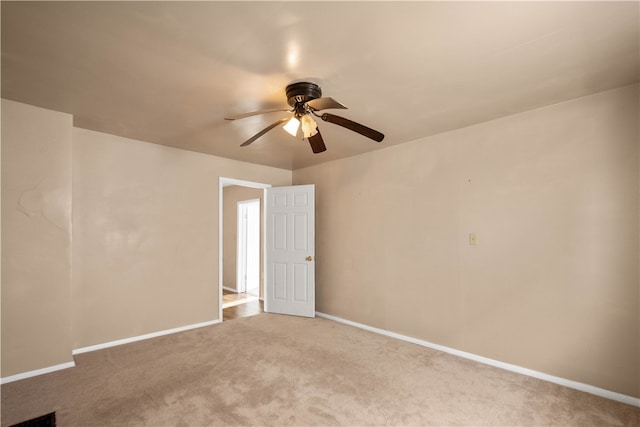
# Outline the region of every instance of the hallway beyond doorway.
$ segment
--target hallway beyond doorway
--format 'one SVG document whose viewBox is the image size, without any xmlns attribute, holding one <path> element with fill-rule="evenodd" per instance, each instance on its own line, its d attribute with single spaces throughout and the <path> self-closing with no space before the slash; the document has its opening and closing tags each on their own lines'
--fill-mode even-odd
<svg viewBox="0 0 640 427">
<path fill-rule="evenodd" d="M 247 293 L 236 293 L 223 289 L 223 321 L 232 320 L 237 318 L 253 316 L 264 312 L 263 303 L 258 297 Z"/>
</svg>

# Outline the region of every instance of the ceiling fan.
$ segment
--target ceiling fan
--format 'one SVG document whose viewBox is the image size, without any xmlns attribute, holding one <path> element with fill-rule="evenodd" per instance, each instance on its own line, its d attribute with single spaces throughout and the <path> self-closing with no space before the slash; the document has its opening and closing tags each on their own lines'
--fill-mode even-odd
<svg viewBox="0 0 640 427">
<path fill-rule="evenodd" d="M 277 120 L 241 144 L 241 148 L 249 145 L 269 131 L 281 124 L 287 123 L 282 127 L 289 133 L 295 137 L 298 133 L 298 128 L 302 127 L 302 136 L 308 140 L 314 153 L 319 153 L 325 151 L 326 147 L 317 125 L 312 116 L 320 118 L 324 121 L 338 125 L 353 131 L 378 142 L 382 141 L 385 137 L 382 133 L 363 125 L 340 116 L 328 113 L 317 114 L 317 112 L 328 109 L 348 109 L 344 105 L 329 97 L 322 97 L 322 91 L 318 85 L 310 82 L 297 82 L 287 85 L 286 90 L 287 101 L 291 109 L 270 109 L 251 112 L 224 117 L 228 120 L 235 120 L 257 115 L 275 112 L 291 112 L 293 116 Z"/>
</svg>

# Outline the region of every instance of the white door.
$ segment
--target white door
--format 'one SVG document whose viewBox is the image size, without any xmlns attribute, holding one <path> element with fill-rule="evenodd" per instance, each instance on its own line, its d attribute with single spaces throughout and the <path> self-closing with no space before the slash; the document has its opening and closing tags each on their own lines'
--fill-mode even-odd
<svg viewBox="0 0 640 427">
<path fill-rule="evenodd" d="M 241 201 L 237 203 L 237 210 L 238 218 L 237 223 L 238 227 L 237 234 L 237 272 L 236 289 L 239 294 L 245 292 L 259 296 L 260 268 L 260 199 L 253 200 Z"/>
<path fill-rule="evenodd" d="M 314 185 L 301 185 L 303 186 L 273 187 L 265 189 L 266 202 L 265 211 L 266 242 L 265 247 L 265 311 L 269 312 L 310 317 L 315 317 L 315 240 Z"/>
</svg>

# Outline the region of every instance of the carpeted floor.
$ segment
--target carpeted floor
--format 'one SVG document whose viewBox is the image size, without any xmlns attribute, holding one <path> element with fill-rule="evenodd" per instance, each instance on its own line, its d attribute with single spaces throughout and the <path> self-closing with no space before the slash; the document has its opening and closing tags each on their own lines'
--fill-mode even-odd
<svg viewBox="0 0 640 427">
<path fill-rule="evenodd" d="M 57 426 L 117 425 L 122 426 L 299 425 L 393 425 L 608 426 L 639 426 L 640 409 L 412 344 L 381 336 L 324 319 L 313 319 L 261 314 L 212 326 L 76 356 L 76 368 L 2 385 L 2 427 L 56 410 Z"/>
</svg>

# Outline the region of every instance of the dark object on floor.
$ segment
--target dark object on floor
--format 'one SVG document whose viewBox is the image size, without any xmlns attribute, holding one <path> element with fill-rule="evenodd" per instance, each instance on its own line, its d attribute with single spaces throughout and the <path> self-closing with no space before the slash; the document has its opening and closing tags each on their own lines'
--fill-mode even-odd
<svg viewBox="0 0 640 427">
<path fill-rule="evenodd" d="M 9 427 L 55 427 L 56 423 L 55 412 L 53 412 L 48 414 L 22 422 L 15 424 Z"/>
</svg>

